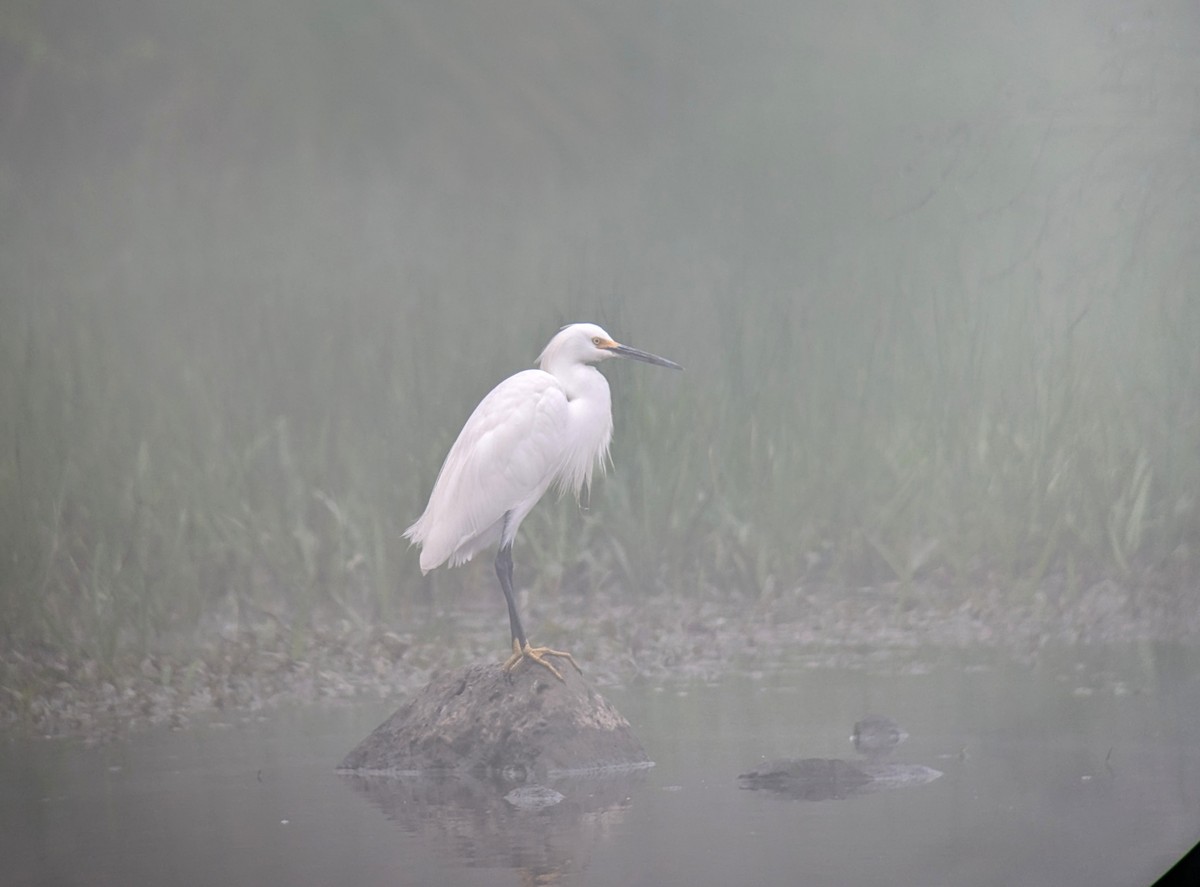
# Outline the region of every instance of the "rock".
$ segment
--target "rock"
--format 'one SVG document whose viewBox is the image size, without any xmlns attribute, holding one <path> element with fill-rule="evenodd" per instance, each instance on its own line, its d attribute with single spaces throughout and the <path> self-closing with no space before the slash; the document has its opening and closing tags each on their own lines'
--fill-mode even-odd
<svg viewBox="0 0 1200 887">
<path fill-rule="evenodd" d="M 881 790 L 926 784 L 943 775 L 940 771 L 919 765 L 896 763 L 885 760 L 910 735 L 891 717 L 867 714 L 855 724 L 851 738 L 855 749 L 867 759 L 853 763 L 838 759 L 805 758 L 772 760 L 738 776 L 739 787 L 752 790 L 763 789 L 791 798 L 806 800 L 842 799 Z"/>
<path fill-rule="evenodd" d="M 907 739 L 909 734 L 891 717 L 869 714 L 855 723 L 851 740 L 857 752 L 869 758 L 879 758 L 891 754 L 895 747 Z"/>
<path fill-rule="evenodd" d="M 810 801 L 840 799 L 885 790 L 926 784 L 942 776 L 941 772 L 924 766 L 873 761 L 852 763 L 839 759 L 802 758 L 770 761 L 738 776 L 739 788 L 754 790 L 766 790 L 788 798 Z"/>
<path fill-rule="evenodd" d="M 844 798 L 872 780 L 870 776 L 844 760 L 836 759 L 805 758 L 801 759 L 784 759 L 768 762 L 738 776 L 739 787 L 752 790 L 765 789 L 798 799 L 817 800 Z"/>
<path fill-rule="evenodd" d="M 507 674 L 498 664 L 468 666 L 436 678 L 347 755 L 337 769 L 363 774 L 392 774 L 415 771 L 459 770 L 490 774 L 518 784 L 556 774 L 651 765 L 626 720 L 573 669 L 563 669 L 564 682 L 533 663 L 523 663 Z"/>
</svg>

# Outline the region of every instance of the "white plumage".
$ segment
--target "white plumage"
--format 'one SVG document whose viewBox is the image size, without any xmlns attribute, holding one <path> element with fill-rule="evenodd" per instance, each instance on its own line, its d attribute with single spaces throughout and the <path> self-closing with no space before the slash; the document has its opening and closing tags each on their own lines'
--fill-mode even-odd
<svg viewBox="0 0 1200 887">
<path fill-rule="evenodd" d="M 511 595 L 511 547 L 519 526 L 551 485 L 578 495 L 591 481 L 595 467 L 605 468 L 612 431 L 611 398 L 608 382 L 593 364 L 616 355 L 679 369 L 673 362 L 614 342 L 600 326 L 585 323 L 566 326 L 547 344 L 539 359 L 539 368 L 522 371 L 499 383 L 472 412 L 447 456 L 437 478 L 424 513 L 404 534 L 421 548 L 420 565 L 424 574 L 448 561 L 451 567 L 467 562 L 481 550 L 498 544 L 497 570 L 509 607 L 515 654 L 508 667 L 529 651 Z M 558 674 L 556 670 L 537 656 L 530 656 Z"/>
</svg>

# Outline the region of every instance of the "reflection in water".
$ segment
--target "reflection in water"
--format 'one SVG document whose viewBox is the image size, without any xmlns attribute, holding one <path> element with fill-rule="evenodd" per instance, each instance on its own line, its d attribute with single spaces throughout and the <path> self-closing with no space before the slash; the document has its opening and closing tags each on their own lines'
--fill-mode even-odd
<svg viewBox="0 0 1200 887">
<path fill-rule="evenodd" d="M 547 779 L 544 785 L 515 786 L 501 777 L 492 778 L 461 772 L 429 772 L 383 777 L 342 774 L 342 779 L 380 808 L 403 832 L 468 867 L 509 868 L 520 872 L 522 883 L 541 884 L 570 883 L 586 869 L 594 849 L 605 840 L 624 819 L 635 790 L 646 781 L 647 767 Z"/>
<path fill-rule="evenodd" d="M 392 707 L 309 706 L 193 726 L 185 731 L 153 730 L 102 747 L 0 735 L 0 880 L 4 885 L 169 883 L 176 887 L 343 884 L 400 886 L 586 882 L 594 887 L 810 883 L 870 885 L 1032 883 L 1082 887 L 1152 883 L 1200 833 L 1200 650 L 1147 645 L 1131 648 L 1042 650 L 1035 665 L 930 650 L 883 670 L 787 668 L 759 676 L 727 675 L 710 686 L 693 682 L 614 689 L 610 697 L 629 718 L 657 762 L 653 769 L 594 778 L 549 778 L 541 788 L 564 797 L 541 809 L 510 795 L 517 783 L 447 775 L 402 779 L 370 779 L 334 773 L 334 763 Z M 786 756 L 839 760 L 872 779 L 842 801 L 795 803 L 785 793 L 739 790 L 737 773 Z M 850 724 L 883 707 L 912 735 L 885 761 L 847 751 Z M 905 788 L 884 791 L 894 758 L 934 765 L 945 774 L 917 788 L 918 764 L 907 765 Z"/>
</svg>

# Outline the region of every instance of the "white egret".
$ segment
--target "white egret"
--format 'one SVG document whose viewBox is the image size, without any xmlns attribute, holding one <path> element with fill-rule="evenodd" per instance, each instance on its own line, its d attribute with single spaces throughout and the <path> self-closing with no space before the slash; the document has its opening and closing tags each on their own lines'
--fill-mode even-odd
<svg viewBox="0 0 1200 887">
<path fill-rule="evenodd" d="M 451 567 L 462 564 L 487 547 L 498 545 L 495 567 L 508 607 L 513 651 L 503 667 L 509 671 L 524 658 L 537 662 L 562 680 L 562 675 L 545 656 L 564 658 L 580 670 L 570 653 L 529 645 L 518 615 L 512 583 L 512 545 L 520 524 L 552 484 L 579 497 L 582 488 L 590 485 L 596 463 L 604 470 L 612 433 L 611 395 L 606 378 L 592 365 L 615 355 L 675 369 L 683 369 L 672 361 L 616 343 L 605 330 L 595 324 L 582 323 L 565 326 L 549 341 L 538 361 L 539 368 L 521 371 L 500 383 L 477 405 L 451 448 L 438 475 L 424 513 L 404 534 L 421 548 L 420 565 L 423 575 L 448 561 Z"/>
</svg>

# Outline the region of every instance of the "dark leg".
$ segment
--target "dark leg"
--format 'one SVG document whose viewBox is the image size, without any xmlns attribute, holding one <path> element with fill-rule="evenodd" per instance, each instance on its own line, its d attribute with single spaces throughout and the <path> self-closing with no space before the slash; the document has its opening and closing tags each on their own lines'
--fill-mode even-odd
<svg viewBox="0 0 1200 887">
<path fill-rule="evenodd" d="M 513 567 L 511 546 L 503 546 L 499 549 L 495 562 L 495 568 L 506 599 L 510 621 L 511 634 L 514 650 L 520 650 L 527 646 L 527 641 L 520 621 L 515 602 L 512 581 Z"/>
<path fill-rule="evenodd" d="M 542 647 L 534 648 L 529 645 L 518 615 L 513 588 L 513 567 L 511 545 L 502 545 L 497 554 L 495 562 L 496 572 L 506 599 L 510 621 L 513 653 L 504 664 L 505 671 L 510 671 L 522 659 L 527 658 L 545 667 L 560 680 L 564 680 L 560 672 L 550 662 L 546 661 L 545 656 L 553 656 L 567 659 L 581 673 L 581 669 L 569 653 Z"/>
</svg>

